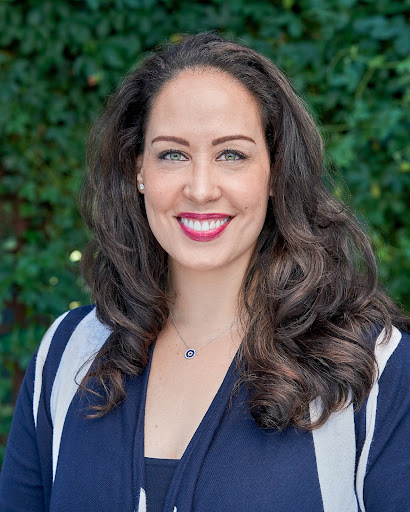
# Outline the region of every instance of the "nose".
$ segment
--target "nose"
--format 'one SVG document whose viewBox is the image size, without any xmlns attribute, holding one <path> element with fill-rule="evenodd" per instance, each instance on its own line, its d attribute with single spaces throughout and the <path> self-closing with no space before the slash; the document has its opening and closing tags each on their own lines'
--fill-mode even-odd
<svg viewBox="0 0 410 512">
<path fill-rule="evenodd" d="M 212 165 L 205 162 L 199 162 L 197 161 L 190 166 L 190 171 L 187 175 L 187 180 L 184 186 L 183 192 L 186 198 L 198 204 L 202 204 L 211 201 L 215 201 L 221 197 L 221 190 L 219 185 L 217 169 L 213 169 Z"/>
</svg>

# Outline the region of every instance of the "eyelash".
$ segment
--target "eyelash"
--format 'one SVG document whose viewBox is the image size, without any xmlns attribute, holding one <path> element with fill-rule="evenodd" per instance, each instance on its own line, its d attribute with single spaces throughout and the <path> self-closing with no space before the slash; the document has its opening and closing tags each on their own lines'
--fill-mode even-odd
<svg viewBox="0 0 410 512">
<path fill-rule="evenodd" d="M 220 156 L 224 154 L 230 153 L 234 154 L 238 156 L 240 160 L 246 160 L 248 157 L 240 151 L 231 149 L 225 149 L 217 156 Z M 158 157 L 161 160 L 165 159 L 165 157 L 173 153 L 178 153 L 186 157 L 184 153 L 179 150 L 173 149 L 172 149 L 161 152 Z M 236 161 L 238 160 L 233 160 Z"/>
</svg>

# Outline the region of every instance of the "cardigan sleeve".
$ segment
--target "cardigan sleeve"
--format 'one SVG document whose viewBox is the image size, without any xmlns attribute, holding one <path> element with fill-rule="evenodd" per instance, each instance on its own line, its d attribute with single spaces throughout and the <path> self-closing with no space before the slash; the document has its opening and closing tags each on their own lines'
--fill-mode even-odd
<svg viewBox="0 0 410 512">
<path fill-rule="evenodd" d="M 18 397 L 13 418 L 0 479 L 0 512 L 43 512 L 45 508 L 41 467 L 36 435 L 33 412 L 33 402 L 35 367 L 35 357 L 34 355 L 27 369 Z"/>
<path fill-rule="evenodd" d="M 410 335 L 402 332 L 402 337 L 397 347 L 389 359 L 379 381 L 379 388 L 373 438 L 370 447 L 364 483 L 364 502 L 366 512 L 402 512 L 408 508 L 410 501 L 410 459 L 408 450 L 410 435 Z"/>
<path fill-rule="evenodd" d="M 0 512 L 45 512 L 49 509 L 49 505 L 52 481 L 52 435 L 53 429 L 49 403 L 54 379 L 65 346 L 80 321 L 92 310 L 92 306 L 84 306 L 65 313 L 56 319 L 44 335 L 36 355 L 32 359 L 27 369 L 17 400 L 10 431 L 0 481 Z"/>
</svg>

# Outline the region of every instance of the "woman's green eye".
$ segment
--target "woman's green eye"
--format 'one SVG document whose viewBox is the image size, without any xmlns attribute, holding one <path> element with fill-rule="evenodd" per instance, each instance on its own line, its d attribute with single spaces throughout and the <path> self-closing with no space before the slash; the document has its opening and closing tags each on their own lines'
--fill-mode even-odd
<svg viewBox="0 0 410 512">
<path fill-rule="evenodd" d="M 227 161 L 231 162 L 241 160 L 245 160 L 247 157 L 242 153 L 238 151 L 234 150 L 226 150 L 222 152 L 218 158 L 218 160 L 223 161 Z"/>
<path fill-rule="evenodd" d="M 172 150 L 162 152 L 158 157 L 162 160 L 175 161 L 173 162 L 183 161 L 187 160 L 186 156 L 182 153 L 180 151 Z"/>
</svg>

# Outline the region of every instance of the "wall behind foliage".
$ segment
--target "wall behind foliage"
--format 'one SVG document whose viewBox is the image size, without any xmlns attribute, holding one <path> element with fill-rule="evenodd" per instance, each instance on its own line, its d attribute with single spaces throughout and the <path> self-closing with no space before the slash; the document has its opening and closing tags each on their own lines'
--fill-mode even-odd
<svg viewBox="0 0 410 512">
<path fill-rule="evenodd" d="M 67 1 L 63 0 L 2 1 L 0 8 L 0 235 L 0 309 L 3 313 L 0 335 L 0 450 L 4 449 L 14 401 L 24 370 L 46 327 L 53 318 L 70 308 L 90 301 L 78 271 L 78 264 L 86 236 L 76 208 L 76 195 L 84 170 L 84 143 L 89 127 L 107 97 L 126 73 L 159 44 L 167 40 L 177 41 L 182 33 L 215 29 L 229 37 L 236 37 L 269 57 L 290 76 L 321 124 L 328 155 L 327 165 L 335 172 L 334 193 L 353 207 L 359 216 L 367 219 L 379 260 L 381 279 L 396 299 L 410 309 L 410 217 L 406 213 L 410 180 L 410 154 L 408 146 L 410 89 L 410 42 L 408 34 L 408 2 L 399 0 L 311 0 L 255 1 L 107 0 Z"/>
</svg>

